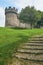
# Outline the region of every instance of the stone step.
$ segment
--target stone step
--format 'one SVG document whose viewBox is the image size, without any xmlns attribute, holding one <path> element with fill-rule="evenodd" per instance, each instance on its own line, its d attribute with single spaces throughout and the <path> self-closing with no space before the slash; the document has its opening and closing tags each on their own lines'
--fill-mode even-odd
<svg viewBox="0 0 43 65">
<path fill-rule="evenodd" d="M 34 39 L 36 40 L 27 40 L 30 41 L 35 41 L 33 42 L 37 41 L 41 42 L 42 41 L 43 43 L 43 40 L 38 40 Z"/>
<path fill-rule="evenodd" d="M 30 54 L 18 53 L 14 55 L 19 58 L 29 59 L 28 60 L 30 59 L 31 60 L 36 60 L 43 61 L 43 55 L 40 55 Z"/>
<path fill-rule="evenodd" d="M 43 44 L 26 44 L 26 46 L 43 46 Z"/>
<path fill-rule="evenodd" d="M 42 39 L 43 37 L 43 36 L 37 36 L 33 37 L 30 37 L 30 39 Z"/>
<path fill-rule="evenodd" d="M 43 38 L 37 37 L 33 37 L 28 40 L 43 40 Z"/>
<path fill-rule="evenodd" d="M 30 41 L 27 43 L 43 43 L 43 41 Z"/>
<path fill-rule="evenodd" d="M 26 48 L 24 47 L 20 49 L 22 49 L 33 50 L 43 50 L 43 48 Z"/>
<path fill-rule="evenodd" d="M 25 43 L 24 46 L 26 45 L 27 47 L 27 45 L 30 46 L 43 46 L 43 43 Z"/>
<path fill-rule="evenodd" d="M 25 46 L 21 48 L 26 48 L 37 49 L 43 49 L 43 46 Z"/>
<path fill-rule="evenodd" d="M 29 40 L 43 40 L 43 37 L 29 37 Z"/>
<path fill-rule="evenodd" d="M 43 53 L 43 50 L 29 50 L 23 49 L 19 49 L 18 52 L 22 52 L 33 53 Z"/>
<path fill-rule="evenodd" d="M 35 38 L 37 39 L 29 39 L 29 41 L 43 41 L 43 39 L 39 39 Z"/>
<path fill-rule="evenodd" d="M 29 54 L 43 54 L 43 52 L 26 52 L 18 51 L 18 53 L 22 53 Z"/>
<path fill-rule="evenodd" d="M 31 38 L 30 38 L 28 43 L 23 44 L 23 46 L 17 50 L 17 51 L 14 56 L 20 59 L 28 60 L 32 61 L 43 62 L 43 37 L 33 37 Z M 37 63 L 37 65 L 38 65 L 38 64 Z"/>
</svg>

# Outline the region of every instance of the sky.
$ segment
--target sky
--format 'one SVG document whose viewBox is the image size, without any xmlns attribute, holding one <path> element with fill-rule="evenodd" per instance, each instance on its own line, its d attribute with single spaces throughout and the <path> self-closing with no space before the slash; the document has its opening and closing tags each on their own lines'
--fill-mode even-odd
<svg viewBox="0 0 43 65">
<path fill-rule="evenodd" d="M 26 7 L 27 6 L 33 6 L 38 10 L 39 10 L 43 11 L 43 0 L 0 0 L 0 27 L 4 27 L 5 25 L 5 7 L 10 7 L 8 6 L 15 7 L 19 10 L 17 11 L 21 11 L 21 9 Z"/>
</svg>

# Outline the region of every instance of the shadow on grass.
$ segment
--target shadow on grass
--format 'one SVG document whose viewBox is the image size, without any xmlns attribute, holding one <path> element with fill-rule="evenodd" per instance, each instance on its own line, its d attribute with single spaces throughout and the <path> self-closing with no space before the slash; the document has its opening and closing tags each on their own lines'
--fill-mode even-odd
<svg viewBox="0 0 43 65">
<path fill-rule="evenodd" d="M 0 61 L 0 65 L 6 65 L 4 64 L 8 62 L 4 61 L 4 60 L 5 60 L 9 58 L 13 59 L 12 58 L 12 54 L 16 52 L 17 52 L 17 50 L 20 46 L 22 44 L 28 41 L 29 37 L 28 36 L 20 35 L 17 37 L 20 38 L 18 41 L 12 43 L 0 48 L 0 54 L 1 52 L 0 57 L 3 61 L 2 61 Z"/>
</svg>

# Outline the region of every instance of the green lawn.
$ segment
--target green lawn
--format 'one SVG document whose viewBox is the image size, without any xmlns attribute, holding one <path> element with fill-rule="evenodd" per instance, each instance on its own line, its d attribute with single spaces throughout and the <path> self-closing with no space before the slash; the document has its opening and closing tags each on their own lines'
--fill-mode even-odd
<svg viewBox="0 0 43 65">
<path fill-rule="evenodd" d="M 43 33 L 43 29 L 30 29 L 32 30 L 28 29 L 22 29 L 24 30 L 20 29 L 16 29 L 4 28 L 0 28 L 0 64 L 2 65 L 6 65 L 4 63 L 4 59 L 13 58 L 11 56 L 13 52 L 14 54 L 14 50 L 15 52 L 17 48 L 22 44 L 28 41 L 29 37 L 33 36 L 34 35 L 42 35 Z"/>
</svg>

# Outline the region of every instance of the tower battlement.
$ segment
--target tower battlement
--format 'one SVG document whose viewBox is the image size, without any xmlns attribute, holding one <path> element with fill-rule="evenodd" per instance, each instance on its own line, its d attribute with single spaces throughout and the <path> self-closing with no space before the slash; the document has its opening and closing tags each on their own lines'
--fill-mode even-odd
<svg viewBox="0 0 43 65">
<path fill-rule="evenodd" d="M 15 7 L 11 8 L 13 7 L 9 7 L 7 8 L 6 6 L 5 11 L 5 26 L 6 26 L 10 27 L 8 26 L 15 27 L 19 26 L 19 21 L 17 17 L 18 13 L 16 12 L 18 11 Z"/>
<path fill-rule="evenodd" d="M 18 18 L 18 9 L 17 9 L 14 7 L 9 7 L 7 8 L 6 6 L 5 11 L 5 26 L 10 27 L 20 27 L 25 28 L 25 26 L 26 24 L 27 28 L 26 26 L 27 29 L 28 27 L 31 28 L 30 25 L 30 24 L 23 23 L 22 24 Z"/>
<path fill-rule="evenodd" d="M 10 13 L 16 13 L 16 15 L 18 11 L 19 10 L 14 7 L 13 8 L 11 7 L 7 8 L 6 6 L 5 10 L 5 14 Z"/>
</svg>

